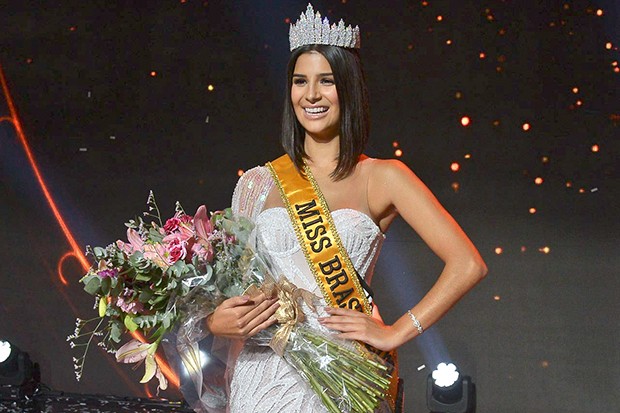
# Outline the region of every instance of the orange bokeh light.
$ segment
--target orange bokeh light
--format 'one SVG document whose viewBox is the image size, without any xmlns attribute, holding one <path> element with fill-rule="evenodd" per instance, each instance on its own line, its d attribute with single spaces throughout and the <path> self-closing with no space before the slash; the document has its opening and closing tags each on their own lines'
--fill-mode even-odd
<svg viewBox="0 0 620 413">
<path fill-rule="evenodd" d="M 594 144 L 593 146 L 592 144 L 591 151 L 594 152 L 599 152 L 600 149 L 598 144 Z"/>
<path fill-rule="evenodd" d="M 495 250 L 494 250 L 497 255 L 499 255 L 503 253 L 503 248 L 501 247 L 496 247 Z"/>
<path fill-rule="evenodd" d="M 531 129 L 531 125 L 529 123 L 525 123 L 522 125 L 522 129 L 525 131 L 529 131 Z"/>
<path fill-rule="evenodd" d="M 459 163 L 455 162 L 453 162 L 450 167 L 450 169 L 454 172 L 455 172 L 459 171 L 460 167 Z"/>
<path fill-rule="evenodd" d="M 541 185 L 544 181 L 542 177 L 536 177 L 534 181 L 536 185 Z"/>
<path fill-rule="evenodd" d="M 579 92 L 579 88 L 577 87 L 573 87 L 572 92 L 576 94 Z"/>
<path fill-rule="evenodd" d="M 395 150 L 394 154 L 396 155 L 394 156 L 401 157 L 403 153 L 404 152 L 400 149 L 397 149 L 398 150 Z"/>
<path fill-rule="evenodd" d="M 485 59 L 486 58 L 486 54 L 484 52 L 480 52 L 479 54 L 479 58 L 481 59 Z"/>
<path fill-rule="evenodd" d="M 536 208 L 533 207 L 529 209 L 529 213 L 531 214 L 535 214 L 537 212 Z"/>
<path fill-rule="evenodd" d="M 240 168 L 237 172 L 238 177 L 240 177 L 244 174 L 244 170 L 241 169 Z"/>
<path fill-rule="evenodd" d="M 151 77 L 155 77 L 157 76 L 157 72 L 155 71 L 151 71 L 150 74 Z"/>
<path fill-rule="evenodd" d="M 471 119 L 467 116 L 463 116 L 461 119 L 461 124 L 466 127 L 470 125 L 471 123 Z"/>
</svg>

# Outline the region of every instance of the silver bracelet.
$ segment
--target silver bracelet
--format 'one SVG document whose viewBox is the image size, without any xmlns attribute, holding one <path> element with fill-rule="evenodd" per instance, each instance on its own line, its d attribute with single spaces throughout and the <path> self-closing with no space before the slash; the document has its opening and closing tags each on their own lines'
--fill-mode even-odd
<svg viewBox="0 0 620 413">
<path fill-rule="evenodd" d="M 411 319 L 414 325 L 417 330 L 419 335 L 421 335 L 424 331 L 424 330 L 417 318 L 414 316 L 410 310 L 408 310 L 407 313 Z"/>
</svg>

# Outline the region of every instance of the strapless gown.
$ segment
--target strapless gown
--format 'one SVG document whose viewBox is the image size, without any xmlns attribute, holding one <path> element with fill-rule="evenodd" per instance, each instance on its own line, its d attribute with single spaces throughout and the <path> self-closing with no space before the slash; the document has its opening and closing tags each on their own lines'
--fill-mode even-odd
<svg viewBox="0 0 620 413">
<path fill-rule="evenodd" d="M 233 210 L 250 218 L 255 224 L 253 239 L 256 248 L 263 256 L 268 257 L 276 274 L 284 274 L 293 284 L 312 292 L 320 298 L 321 305 L 316 314 L 306 308 L 306 315 L 311 326 L 322 331 L 330 332 L 317 322 L 318 317 L 325 316 L 324 308 L 325 302 L 300 248 L 286 209 L 280 207 L 263 210 L 265 200 L 274 183 L 268 170 L 264 167 L 257 167 L 246 172 L 240 179 L 233 196 Z M 230 386 L 230 413 L 293 413 L 326 412 L 320 400 L 295 370 L 269 348 L 246 345 L 237 358 Z M 370 217 L 359 211 L 348 209 L 332 211 L 332 216 L 338 232 L 356 270 L 370 283 L 376 260 L 385 236 Z"/>
</svg>

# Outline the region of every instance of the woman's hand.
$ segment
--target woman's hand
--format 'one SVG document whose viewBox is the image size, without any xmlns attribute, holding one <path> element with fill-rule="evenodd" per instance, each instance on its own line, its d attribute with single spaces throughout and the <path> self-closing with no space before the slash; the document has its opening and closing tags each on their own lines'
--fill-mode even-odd
<svg viewBox="0 0 620 413">
<path fill-rule="evenodd" d="M 327 328 L 342 332 L 336 337 L 344 339 L 356 340 L 367 343 L 380 350 L 389 351 L 397 347 L 401 344 L 398 340 L 396 328 L 385 325 L 380 319 L 369 316 L 361 312 L 349 309 L 345 309 L 330 307 L 326 307 L 326 311 L 331 315 L 319 319 L 320 323 Z"/>
<path fill-rule="evenodd" d="M 254 336 L 259 332 L 273 324 L 277 321 L 274 314 L 279 306 L 277 298 L 269 299 L 262 293 L 252 299 L 247 295 L 230 298 L 226 300 L 216 308 L 214 312 L 207 317 L 206 321 L 208 329 L 213 335 L 218 336 L 236 339 L 245 339 Z"/>
</svg>

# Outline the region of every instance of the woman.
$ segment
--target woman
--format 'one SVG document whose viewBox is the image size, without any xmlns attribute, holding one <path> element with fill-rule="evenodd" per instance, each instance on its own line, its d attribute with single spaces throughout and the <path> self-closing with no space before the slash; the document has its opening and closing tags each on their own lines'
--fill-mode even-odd
<svg viewBox="0 0 620 413">
<path fill-rule="evenodd" d="M 393 350 L 420 334 L 438 320 L 487 273 L 486 267 L 475 247 L 422 182 L 401 161 L 371 159 L 362 153 L 368 137 L 369 126 L 367 93 L 358 52 L 359 32 L 349 26 L 349 39 L 344 43 L 329 36 L 322 39 L 307 32 L 327 29 L 310 7 L 291 30 L 291 57 L 288 65 L 287 92 L 283 117 L 282 143 L 288 157 L 298 170 L 313 178 L 330 210 L 335 227 L 357 273 L 369 283 L 384 236 L 396 216 L 400 215 L 446 264 L 436 282 L 423 299 L 391 325 L 384 324 L 377 312 L 370 313 L 327 305 L 319 310 L 319 315 L 308 314 L 310 324 L 344 339 L 356 340 L 384 351 Z M 233 210 L 250 218 L 256 225 L 256 248 L 271 259 L 275 268 L 297 286 L 322 296 L 322 291 L 308 261 L 285 205 L 287 201 L 276 175 L 265 166 L 248 170 L 241 178 L 233 196 Z M 286 363 L 270 349 L 247 347 L 238 356 L 231 384 L 230 407 L 231 412 L 306 412 L 325 411 L 318 398 Z M 220 305 L 207 319 L 208 329 L 216 336 L 245 339 L 275 323 L 276 300 L 260 295 L 251 299 L 247 296 L 231 298 Z M 332 26 L 332 30 L 342 30 L 345 26 Z"/>
</svg>

